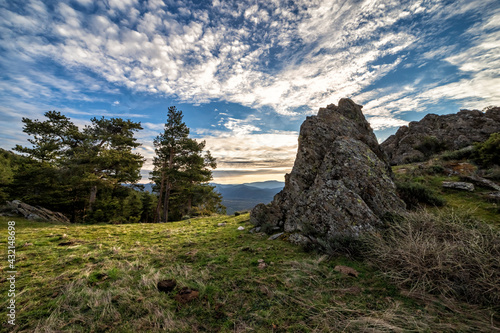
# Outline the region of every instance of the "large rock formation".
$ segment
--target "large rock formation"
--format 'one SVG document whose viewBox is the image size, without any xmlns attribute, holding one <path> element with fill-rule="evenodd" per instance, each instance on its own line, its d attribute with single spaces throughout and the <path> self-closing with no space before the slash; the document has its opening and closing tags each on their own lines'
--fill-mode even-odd
<svg viewBox="0 0 500 333">
<path fill-rule="evenodd" d="M 291 234 L 290 239 L 300 243 L 313 242 L 324 243 L 338 236 L 357 236 L 362 232 L 380 225 L 382 217 L 386 214 L 404 210 L 404 204 L 397 196 L 390 169 L 374 134 L 361 111 L 362 106 L 356 104 L 349 99 L 341 99 L 338 106 L 332 105 L 320 109 L 317 116 L 307 117 L 300 130 L 298 153 L 291 173 L 286 175 L 285 187 L 269 205 L 260 204 L 251 211 L 251 223 L 269 229 L 281 229 Z"/>
<path fill-rule="evenodd" d="M 391 136 L 381 144 L 381 147 L 388 156 L 391 164 L 396 165 L 426 160 L 431 153 L 441 150 L 456 150 L 470 145 L 475 142 L 484 142 L 492 133 L 500 132 L 500 107 L 494 107 L 484 112 L 473 110 L 462 110 L 456 114 L 440 115 L 432 114 L 428 114 L 421 120 L 417 122 L 410 122 L 408 126 L 404 126 L 400 127 L 396 134 Z"/>
</svg>

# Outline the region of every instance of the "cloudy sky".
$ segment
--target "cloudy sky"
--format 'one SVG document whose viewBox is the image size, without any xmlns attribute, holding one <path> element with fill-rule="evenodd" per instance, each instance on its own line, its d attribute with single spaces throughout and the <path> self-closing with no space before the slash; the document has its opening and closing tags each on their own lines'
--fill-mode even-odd
<svg viewBox="0 0 500 333">
<path fill-rule="evenodd" d="M 66 0 L 62 1 L 0 0 L 0 148 L 11 149 L 17 144 L 27 145 L 21 122 L 22 117 L 43 119 L 43 113 L 49 110 L 61 111 L 79 125 L 84 125 L 92 116 L 120 117 L 140 121 L 145 129 L 137 136 L 142 143 L 139 152 L 149 159 L 142 172 L 146 180 L 153 151 L 152 140 L 162 129 L 168 106 L 174 105 L 181 109 L 193 137 L 206 140 L 207 146 L 218 161 L 218 168 L 214 173 L 215 182 L 236 183 L 274 179 L 282 181 L 285 173 L 291 169 L 295 156 L 299 126 L 307 115 L 315 114 L 319 107 L 338 102 L 339 98 L 348 97 L 360 104 L 380 141 L 409 121 L 421 119 L 426 113 L 453 113 L 463 108 L 481 109 L 491 105 L 500 105 L 500 2 L 496 0 L 407 1 L 343 0 L 190 1 L 158 0 Z"/>
</svg>

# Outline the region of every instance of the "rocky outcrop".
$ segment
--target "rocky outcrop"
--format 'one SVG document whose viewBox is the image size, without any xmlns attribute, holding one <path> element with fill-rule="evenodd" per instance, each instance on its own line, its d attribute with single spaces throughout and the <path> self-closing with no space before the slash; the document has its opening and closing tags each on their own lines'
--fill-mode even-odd
<svg viewBox="0 0 500 333">
<path fill-rule="evenodd" d="M 35 207 L 17 200 L 10 201 L 12 202 L 7 202 L 7 206 L 2 210 L 4 211 L 3 215 L 12 216 L 12 214 L 18 215 L 30 220 L 42 221 L 51 222 L 70 223 L 69 219 L 61 213 L 52 211 L 42 207 L 38 206 Z"/>
<path fill-rule="evenodd" d="M 462 110 L 456 114 L 441 115 L 431 114 L 427 114 L 422 120 L 410 122 L 408 126 L 404 126 L 400 127 L 396 134 L 391 136 L 381 144 L 381 147 L 388 157 L 391 165 L 397 165 L 426 160 L 432 153 L 442 150 L 456 150 L 470 145 L 476 142 L 484 142 L 492 133 L 500 132 L 500 107 L 493 107 L 484 112 L 473 110 Z"/>
<path fill-rule="evenodd" d="M 357 236 L 364 231 L 373 229 L 381 224 L 381 218 L 386 214 L 404 210 L 404 204 L 397 196 L 390 169 L 374 134 L 361 111 L 362 106 L 356 104 L 349 99 L 341 99 L 338 106 L 332 105 L 320 109 L 317 116 L 308 117 L 301 126 L 297 156 L 291 173 L 286 175 L 284 188 L 269 205 L 259 204 L 251 211 L 251 222 L 268 230 L 279 228 L 290 234 L 289 239 L 297 243 L 313 242 L 323 244 L 338 236 Z"/>
</svg>

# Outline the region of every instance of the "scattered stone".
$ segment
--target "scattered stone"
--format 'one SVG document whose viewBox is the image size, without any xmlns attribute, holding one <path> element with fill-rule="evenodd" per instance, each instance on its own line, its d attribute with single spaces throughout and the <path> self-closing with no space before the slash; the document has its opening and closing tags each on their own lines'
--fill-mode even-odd
<svg viewBox="0 0 500 333">
<path fill-rule="evenodd" d="M 485 196 L 487 200 L 494 202 L 500 202 L 500 192 L 490 192 L 492 193 L 487 193 Z"/>
<path fill-rule="evenodd" d="M 311 240 L 307 237 L 299 233 L 293 233 L 288 237 L 288 241 L 293 244 L 298 245 L 304 246 L 310 244 L 311 242 Z"/>
<path fill-rule="evenodd" d="M 176 281 L 173 279 L 169 279 L 167 280 L 162 280 L 157 283 L 157 287 L 159 291 L 163 292 L 168 293 L 174 290 L 177 285 Z"/>
<path fill-rule="evenodd" d="M 335 266 L 334 270 L 341 273 L 341 274 L 350 276 L 354 277 L 358 277 L 359 273 L 354 269 L 350 267 L 346 266 L 338 265 L 339 266 Z"/>
<path fill-rule="evenodd" d="M 263 269 L 267 267 L 267 265 L 264 260 L 265 259 L 259 259 L 258 262 L 258 267 L 259 269 Z"/>
<path fill-rule="evenodd" d="M 10 202 L 7 201 L 7 205 L 4 209 L 8 210 L 7 213 L 19 215 L 29 220 L 48 222 L 70 223 L 69 219 L 61 213 L 52 211 L 42 207 L 38 206 L 32 206 L 28 204 L 22 202 L 18 200 L 14 200 Z"/>
<path fill-rule="evenodd" d="M 427 114 L 422 120 L 410 122 L 407 126 L 400 127 L 397 132 L 382 143 L 381 148 L 388 155 L 391 165 L 399 165 L 418 161 L 422 161 L 429 158 L 416 148 L 427 142 L 439 144 L 443 149 L 450 150 L 457 150 L 471 145 L 475 142 L 482 142 L 488 139 L 492 133 L 500 132 L 500 107 L 494 107 L 484 112 L 477 110 L 462 110 L 458 113 L 445 115 Z"/>
<path fill-rule="evenodd" d="M 284 232 L 280 232 L 282 233 L 278 233 L 273 235 L 268 238 L 268 240 L 274 240 L 278 238 L 284 234 Z"/>
<path fill-rule="evenodd" d="M 453 189 L 462 190 L 473 192 L 475 189 L 473 184 L 471 183 L 463 182 L 459 182 L 443 181 L 442 183 L 442 187 L 445 188 L 449 188 Z"/>
<path fill-rule="evenodd" d="M 351 99 L 341 99 L 338 106 L 332 104 L 320 109 L 317 116 L 308 117 L 301 126 L 297 156 L 291 173 L 286 175 L 284 188 L 269 205 L 259 204 L 251 211 L 250 220 L 255 226 L 266 226 L 292 234 L 301 234 L 307 238 L 294 236 L 294 241 L 313 241 L 313 234 L 319 243 L 327 244 L 332 239 L 339 236 L 357 236 L 378 226 L 382 226 L 382 217 L 388 213 L 399 213 L 405 210 L 405 205 L 397 195 L 392 172 L 373 132 L 361 111 L 362 106 L 355 104 Z"/>
<path fill-rule="evenodd" d="M 227 224 L 223 222 L 224 223 L 218 223 L 218 225 L 219 227 L 224 226 Z"/>
<path fill-rule="evenodd" d="M 236 229 L 240 231 L 244 230 L 246 229 L 242 226 L 240 226 Z"/>
<path fill-rule="evenodd" d="M 183 287 L 175 297 L 175 300 L 180 303 L 184 304 L 196 299 L 199 297 L 199 291 L 185 287 Z"/>
<path fill-rule="evenodd" d="M 461 177 L 461 180 L 466 180 L 471 182 L 478 186 L 486 187 L 492 189 L 496 191 L 500 191 L 500 185 L 499 185 L 492 181 L 475 175 L 467 176 Z"/>
</svg>

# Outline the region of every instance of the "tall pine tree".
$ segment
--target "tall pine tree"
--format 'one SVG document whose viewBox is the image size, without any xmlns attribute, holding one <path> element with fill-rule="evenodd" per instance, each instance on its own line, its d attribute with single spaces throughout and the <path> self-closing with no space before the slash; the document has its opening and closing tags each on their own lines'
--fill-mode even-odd
<svg viewBox="0 0 500 333">
<path fill-rule="evenodd" d="M 169 213 L 173 212 L 175 217 L 179 218 L 185 212 L 190 212 L 196 198 L 200 198 L 200 194 L 205 193 L 211 188 L 208 195 L 201 196 L 201 200 L 195 201 L 198 206 L 205 200 L 214 200 L 219 199 L 219 205 L 213 207 L 220 207 L 220 196 L 213 192 L 213 188 L 207 184 L 212 178 L 211 170 L 216 168 L 216 160 L 207 151 L 203 156 L 203 151 L 205 147 L 205 142 L 198 143 L 196 140 L 189 138 L 189 129 L 183 121 L 182 111 L 178 110 L 174 105 L 168 108 L 167 121 L 164 128 L 164 132 L 157 136 L 154 142 L 156 155 L 153 162 L 154 168 L 152 179 L 156 184 L 156 188 L 159 196 L 155 216 L 155 222 L 167 222 L 169 218 Z"/>
</svg>

